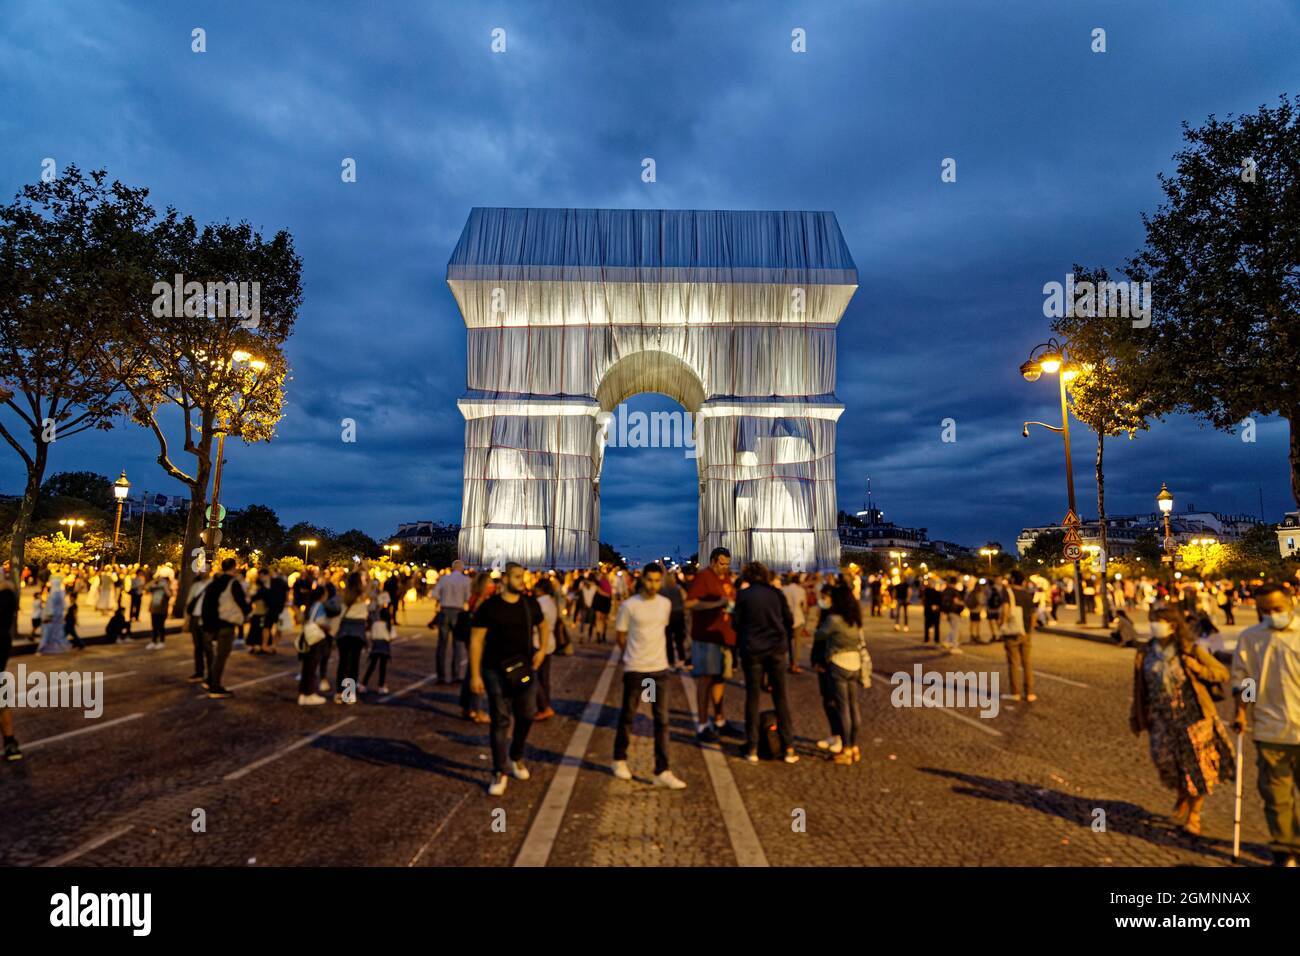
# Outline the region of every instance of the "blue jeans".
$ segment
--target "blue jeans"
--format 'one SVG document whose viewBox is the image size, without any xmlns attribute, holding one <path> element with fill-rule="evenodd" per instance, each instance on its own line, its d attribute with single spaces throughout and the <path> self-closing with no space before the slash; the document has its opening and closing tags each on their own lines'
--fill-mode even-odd
<svg viewBox="0 0 1300 956">
<path fill-rule="evenodd" d="M 485 667 L 481 673 L 488 699 L 494 775 L 505 773 L 507 760 L 518 762 L 523 758 L 526 739 L 537 711 L 536 704 L 537 675 L 518 689 L 511 688 L 502 672 L 494 667 Z M 513 716 L 513 731 L 511 726 Z"/>
<path fill-rule="evenodd" d="M 840 734 L 844 748 L 856 745 L 860 722 L 857 688 L 860 680 L 861 671 L 850 671 L 832 664 L 828 664 L 826 675 L 829 679 L 834 694 L 836 713 L 840 727 Z"/>
<path fill-rule="evenodd" d="M 453 652 L 453 635 L 456 624 L 461 614 L 465 612 L 461 609 L 445 609 L 440 612 L 438 626 L 438 638 L 436 650 L 436 678 L 440 683 L 450 679 L 448 675 L 448 654 L 452 655 L 453 661 L 451 674 L 455 677 L 459 677 L 459 672 L 455 665 L 456 656 Z"/>
</svg>

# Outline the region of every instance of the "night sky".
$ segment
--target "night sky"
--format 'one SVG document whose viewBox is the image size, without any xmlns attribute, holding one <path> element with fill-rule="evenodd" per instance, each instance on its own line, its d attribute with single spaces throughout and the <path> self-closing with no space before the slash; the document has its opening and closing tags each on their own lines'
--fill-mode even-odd
<svg viewBox="0 0 1300 956">
<path fill-rule="evenodd" d="M 304 260 L 304 304 L 288 352 L 293 369 L 285 418 L 270 446 L 229 445 L 221 497 L 228 506 L 268 503 L 284 518 L 386 536 L 404 519 L 460 520 L 465 330 L 445 282 L 446 264 L 472 205 L 834 210 L 860 272 L 860 287 L 839 328 L 839 505 L 860 509 L 867 474 L 886 517 L 971 546 L 995 539 L 1010 549 L 1020 526 L 1058 522 L 1065 510 L 1060 440 L 1041 430 L 1025 441 L 1019 423 L 1055 416 L 1055 382 L 1024 383 L 1017 367 L 1047 334 L 1042 284 L 1062 280 L 1073 262 L 1118 267 L 1142 242 L 1140 214 L 1160 202 L 1156 172 L 1171 170 L 1182 122 L 1252 110 L 1300 87 L 1300 6 L 1288 0 L 1065 2 L 578 3 L 4 3 L 0 25 L 0 191 L 6 199 L 39 177 L 43 158 L 107 171 L 201 221 L 246 219 L 266 233 L 289 229 Z M 1261 418 L 1254 445 L 1181 418 L 1107 446 L 1108 511 L 1150 511 L 1161 481 L 1197 509 L 1258 514 L 1276 522 L 1290 502 L 1284 421 Z M 602 482 L 602 538 L 638 557 L 695 549 L 695 464 L 678 449 L 611 449 Z M 83 434 L 53 447 L 50 470 L 127 471 L 136 489 L 184 492 L 157 467 L 152 436 L 126 422 L 109 434 Z M 1078 427 L 1075 456 L 1082 512 L 1095 515 L 1092 434 Z M 1 449 L 0 492 L 21 492 L 21 460 Z M 663 396 L 639 396 L 633 409 L 677 409 Z M 357 159 L 357 183 L 340 181 L 342 158 Z M 1107 53 L 1090 52 L 1092 28 L 1106 29 Z M 357 420 L 356 444 L 340 441 L 342 418 Z M 655 158 L 658 182 L 641 182 L 642 157 Z M 207 53 L 191 52 L 192 28 L 207 30 Z M 957 159 L 957 182 L 940 182 L 943 158 Z M 793 28 L 806 29 L 807 53 L 791 52 Z M 941 442 L 942 419 L 956 419 L 957 442 Z M 504 55 L 489 49 L 495 27 L 507 31 Z"/>
</svg>

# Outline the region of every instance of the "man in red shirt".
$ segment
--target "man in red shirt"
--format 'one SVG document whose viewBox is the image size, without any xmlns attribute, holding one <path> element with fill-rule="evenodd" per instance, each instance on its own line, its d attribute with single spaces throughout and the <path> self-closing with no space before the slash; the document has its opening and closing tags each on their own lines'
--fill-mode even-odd
<svg viewBox="0 0 1300 956">
<path fill-rule="evenodd" d="M 730 618 L 730 610 L 734 603 L 735 591 L 729 569 L 730 553 L 725 547 L 712 550 L 708 567 L 697 574 L 687 593 L 684 606 L 692 615 L 692 675 L 696 682 L 698 726 L 697 737 L 703 740 L 716 739 L 718 731 L 727 727 L 723 711 L 725 656 L 734 653 L 736 639 Z"/>
</svg>

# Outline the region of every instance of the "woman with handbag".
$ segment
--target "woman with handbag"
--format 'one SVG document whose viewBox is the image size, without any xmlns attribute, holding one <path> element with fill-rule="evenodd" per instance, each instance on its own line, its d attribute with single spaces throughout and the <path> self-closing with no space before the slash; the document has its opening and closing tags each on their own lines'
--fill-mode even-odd
<svg viewBox="0 0 1300 956">
<path fill-rule="evenodd" d="M 1196 644 L 1182 612 L 1172 604 L 1151 613 L 1151 641 L 1136 653 L 1134 668 L 1134 685 L 1130 727 L 1135 736 L 1148 730 L 1150 754 L 1163 784 L 1178 793 L 1171 819 L 1191 835 L 1201 833 L 1201 811 L 1205 798 L 1217 784 L 1235 779 L 1234 748 L 1219 717 L 1213 699 L 1213 686 L 1228 680 L 1230 672 L 1206 650 Z"/>
<path fill-rule="evenodd" d="M 1023 680 L 1023 700 L 1029 704 L 1039 699 L 1035 693 L 1031 660 L 1033 619 L 1032 608 L 1032 592 L 1026 587 L 1024 575 L 1018 569 L 992 589 L 999 595 L 1000 618 L 992 623 L 995 631 L 1003 639 L 1008 668 L 1011 697 L 1020 696 L 1021 680 Z"/>
<path fill-rule="evenodd" d="M 298 704 L 303 706 L 324 705 L 327 699 L 315 692 L 313 685 L 317 676 L 321 654 L 326 644 L 327 633 L 325 629 L 326 612 L 324 607 L 325 589 L 318 585 L 309 593 L 309 605 L 297 643 L 300 660 L 302 664 Z"/>
<path fill-rule="evenodd" d="M 857 688 L 869 684 L 871 664 L 863 636 L 861 606 L 847 585 L 839 584 L 822 591 L 829 594 L 829 607 L 824 608 L 814 639 L 815 666 L 822 686 L 824 704 L 831 727 L 831 734 L 826 747 L 833 755 L 833 762 L 839 765 L 850 765 L 862 761 L 858 737 L 861 727 Z"/>
</svg>

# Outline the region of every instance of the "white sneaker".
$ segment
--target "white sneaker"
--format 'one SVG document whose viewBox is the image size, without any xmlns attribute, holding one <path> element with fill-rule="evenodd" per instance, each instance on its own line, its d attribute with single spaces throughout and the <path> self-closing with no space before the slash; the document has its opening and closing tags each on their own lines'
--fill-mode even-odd
<svg viewBox="0 0 1300 956">
<path fill-rule="evenodd" d="M 389 694 L 389 687 L 386 685 L 379 687 L 379 692 L 382 694 Z"/>
<path fill-rule="evenodd" d="M 162 645 L 152 641 L 146 644 L 146 650 L 154 650 L 161 649 Z"/>
<path fill-rule="evenodd" d="M 841 737 L 837 736 L 831 736 L 831 737 L 817 741 L 817 747 L 822 750 L 827 750 L 833 754 L 837 754 L 843 751 L 843 745 Z"/>
<path fill-rule="evenodd" d="M 326 703 L 326 699 L 318 694 L 300 694 L 298 698 L 298 705 L 303 706 L 322 705 Z"/>
<path fill-rule="evenodd" d="M 673 790 L 679 790 L 687 788 L 687 784 L 673 774 L 671 770 L 667 770 L 654 776 L 654 782 L 655 786 Z"/>
<path fill-rule="evenodd" d="M 492 796 L 501 796 L 506 792 L 508 781 L 508 777 L 504 774 L 500 774 L 495 776 L 487 789 L 488 794 Z"/>
<path fill-rule="evenodd" d="M 531 774 L 522 762 L 509 761 L 508 766 L 509 772 L 515 779 L 523 781 L 530 779 Z"/>
<path fill-rule="evenodd" d="M 783 759 L 785 763 L 790 764 L 797 763 L 800 759 L 797 753 L 791 752 L 787 752 Z"/>
<path fill-rule="evenodd" d="M 358 684 L 356 690 L 357 694 L 364 694 L 368 692 L 368 687 L 364 684 Z"/>
<path fill-rule="evenodd" d="M 612 767 L 613 776 L 621 780 L 633 780 L 633 775 L 626 760 L 614 760 Z"/>
<path fill-rule="evenodd" d="M 318 690 L 323 693 L 330 691 L 330 684 L 328 680 L 324 679 L 319 681 Z"/>
</svg>

